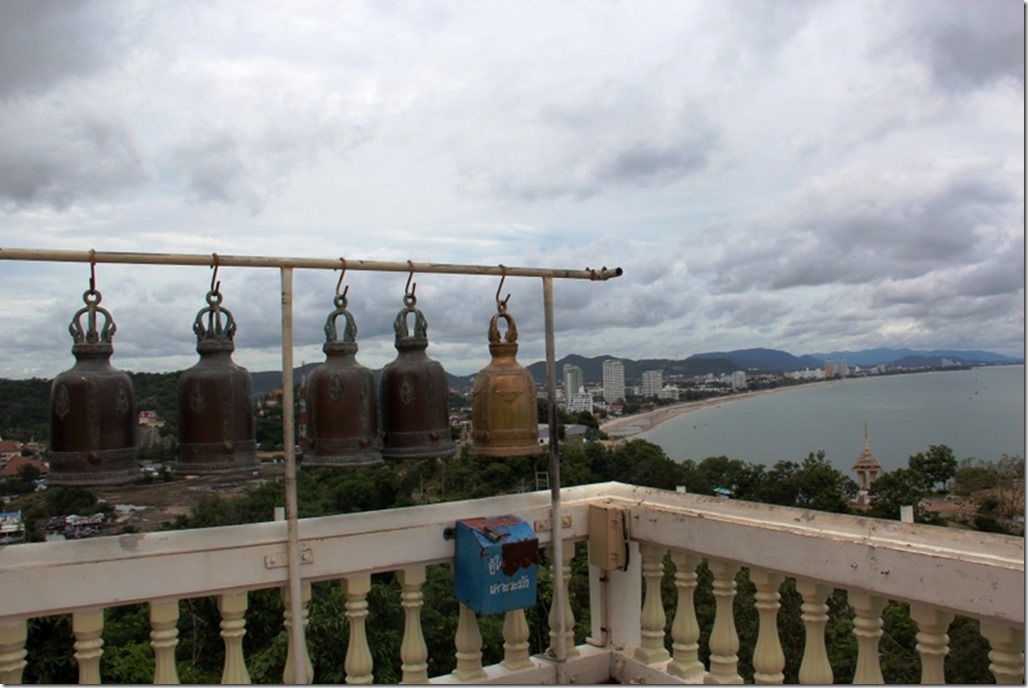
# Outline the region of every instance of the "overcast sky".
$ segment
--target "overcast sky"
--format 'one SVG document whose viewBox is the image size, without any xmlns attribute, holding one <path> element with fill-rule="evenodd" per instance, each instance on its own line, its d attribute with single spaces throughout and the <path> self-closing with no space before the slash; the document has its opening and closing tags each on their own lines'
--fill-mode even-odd
<svg viewBox="0 0 1028 688">
<path fill-rule="evenodd" d="M 693 353 L 763 346 L 800 354 L 875 347 L 984 349 L 1024 356 L 1024 5 L 1018 0 L 812 2 L 759 0 L 366 2 L 66 2 L 1 0 L 0 13 L 0 247 L 317 257 L 565 268 L 622 266 L 625 276 L 608 282 L 555 282 L 557 355 L 685 358 Z M 118 326 L 112 363 L 123 370 L 185 370 L 197 360 L 192 322 L 210 285 L 210 268 L 97 265 L 97 285 Z M 73 364 L 67 327 L 88 285 L 89 265 L 0 261 L 3 377 L 50 377 Z M 456 375 L 474 372 L 489 362 L 485 330 L 495 309 L 496 278 L 416 275 L 418 303 L 429 323 L 429 354 Z M 278 271 L 222 267 L 223 303 L 238 321 L 235 361 L 255 371 L 281 367 Z M 350 271 L 346 278 L 363 364 L 376 369 L 394 358 L 392 322 L 402 303 L 406 275 Z M 295 362 L 318 363 L 338 273 L 300 270 L 295 279 Z M 524 364 L 544 358 L 541 279 L 507 279 Z"/>
</svg>

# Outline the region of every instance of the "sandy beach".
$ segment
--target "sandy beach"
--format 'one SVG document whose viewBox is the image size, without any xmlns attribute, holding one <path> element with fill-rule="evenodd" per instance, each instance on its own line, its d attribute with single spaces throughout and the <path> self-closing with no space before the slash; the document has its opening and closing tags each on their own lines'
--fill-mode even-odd
<svg viewBox="0 0 1028 688">
<path fill-rule="evenodd" d="M 600 429 L 611 438 L 628 438 L 648 431 L 668 420 L 698 409 L 723 404 L 742 399 L 806 388 L 808 385 L 796 385 L 756 391 L 716 397 L 699 401 L 685 402 L 663 407 L 642 413 L 624 416 L 608 420 L 601 424 Z"/>
</svg>

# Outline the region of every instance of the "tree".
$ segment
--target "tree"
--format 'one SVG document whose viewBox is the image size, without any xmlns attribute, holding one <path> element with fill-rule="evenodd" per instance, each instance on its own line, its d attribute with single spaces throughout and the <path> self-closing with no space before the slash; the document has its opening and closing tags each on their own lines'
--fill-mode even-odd
<svg viewBox="0 0 1028 688">
<path fill-rule="evenodd" d="M 908 468 L 895 470 L 884 474 L 875 481 L 869 492 L 870 500 L 869 515 L 874 517 L 895 520 L 900 520 L 900 506 L 914 506 L 914 520 L 919 523 L 942 525 L 944 522 L 936 512 L 926 509 L 921 503 L 928 493 L 923 476 Z"/>
<path fill-rule="evenodd" d="M 947 445 L 931 445 L 927 453 L 919 453 L 908 458 L 908 466 L 911 471 L 922 479 L 927 490 L 932 490 L 940 483 L 944 485 L 953 478 L 957 471 L 958 463 L 953 451 Z"/>
</svg>

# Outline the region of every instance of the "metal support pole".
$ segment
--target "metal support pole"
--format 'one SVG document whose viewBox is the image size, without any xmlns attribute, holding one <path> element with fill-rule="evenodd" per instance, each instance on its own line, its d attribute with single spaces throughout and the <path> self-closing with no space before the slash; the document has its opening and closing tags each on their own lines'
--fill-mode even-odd
<svg viewBox="0 0 1028 688">
<path fill-rule="evenodd" d="M 300 572 L 300 555 L 296 459 L 294 437 L 293 338 L 292 306 L 293 302 L 293 268 L 281 267 L 281 276 L 283 417 L 285 465 L 285 477 L 289 594 L 292 616 L 290 634 L 296 657 L 304 657 L 305 635 L 302 620 L 302 584 Z M 298 659 L 294 663 L 293 682 L 298 685 L 307 683 L 305 662 Z"/>
<path fill-rule="evenodd" d="M 543 283 L 548 411 L 550 461 L 551 517 L 553 576 L 553 604 L 556 610 L 556 631 L 553 648 L 556 661 L 556 683 L 566 684 L 566 666 L 567 650 L 565 640 L 566 627 L 565 592 L 563 585 L 563 549 L 559 450 L 558 443 L 558 419 L 556 397 L 556 371 L 553 302 L 553 279 L 549 276 L 543 276 Z"/>
</svg>

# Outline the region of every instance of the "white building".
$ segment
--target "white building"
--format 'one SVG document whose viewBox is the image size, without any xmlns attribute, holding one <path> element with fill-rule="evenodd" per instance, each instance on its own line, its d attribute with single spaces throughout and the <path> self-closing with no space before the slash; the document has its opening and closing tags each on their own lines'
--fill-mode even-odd
<svg viewBox="0 0 1028 688">
<path fill-rule="evenodd" d="M 582 370 L 579 366 L 572 364 L 565 364 L 563 367 L 563 376 L 565 396 L 566 400 L 570 400 L 573 394 L 579 393 L 584 387 L 584 378 Z"/>
<path fill-rule="evenodd" d="M 624 370 L 623 364 L 620 360 L 608 359 L 603 362 L 602 367 L 604 394 L 604 399 L 608 402 L 622 401 L 625 397 Z"/>
<path fill-rule="evenodd" d="M 747 389 L 747 377 L 745 371 L 735 371 L 731 377 L 731 383 L 733 390 Z"/>
<path fill-rule="evenodd" d="M 643 397 L 657 397 L 663 386 L 663 370 L 649 370 L 642 373 L 642 388 L 641 392 Z"/>
</svg>

